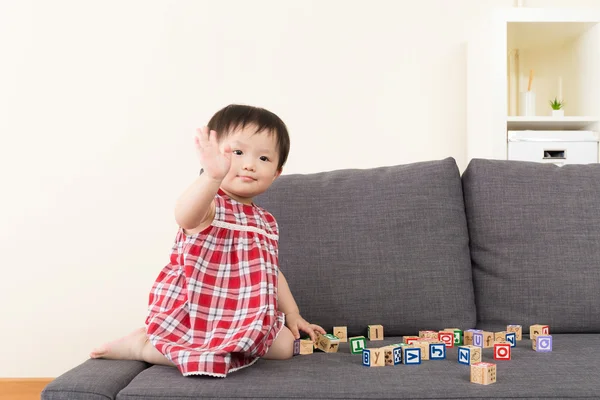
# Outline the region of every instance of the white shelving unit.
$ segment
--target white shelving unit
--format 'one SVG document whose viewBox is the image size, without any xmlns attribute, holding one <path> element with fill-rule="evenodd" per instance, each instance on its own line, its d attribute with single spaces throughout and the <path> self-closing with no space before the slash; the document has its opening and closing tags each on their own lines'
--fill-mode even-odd
<svg viewBox="0 0 600 400">
<path fill-rule="evenodd" d="M 523 130 L 555 131 L 562 130 L 600 130 L 600 9 L 518 8 L 497 9 L 492 15 L 482 17 L 479 25 L 471 32 L 467 54 L 467 159 L 478 158 L 507 159 L 508 153 L 507 132 Z M 536 94 L 536 116 L 528 117 L 518 115 L 519 92 L 527 90 L 529 73 L 532 68 L 534 72 L 532 89 Z M 564 117 L 552 117 L 549 102 L 561 93 L 566 105 Z"/>
</svg>

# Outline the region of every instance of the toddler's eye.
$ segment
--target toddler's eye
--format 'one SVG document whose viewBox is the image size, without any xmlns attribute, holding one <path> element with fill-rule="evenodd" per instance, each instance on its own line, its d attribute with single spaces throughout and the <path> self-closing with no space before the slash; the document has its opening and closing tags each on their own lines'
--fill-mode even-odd
<svg viewBox="0 0 600 400">
<path fill-rule="evenodd" d="M 236 155 L 242 155 L 242 151 L 240 150 L 233 150 L 232 153 Z"/>
<path fill-rule="evenodd" d="M 269 161 L 268 157 L 264 156 L 262 156 L 261 155 L 260 160 L 265 161 Z"/>
</svg>

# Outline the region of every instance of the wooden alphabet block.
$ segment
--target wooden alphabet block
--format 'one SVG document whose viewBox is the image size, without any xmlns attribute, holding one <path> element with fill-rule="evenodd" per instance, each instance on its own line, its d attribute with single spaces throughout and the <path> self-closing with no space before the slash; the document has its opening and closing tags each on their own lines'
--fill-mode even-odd
<svg viewBox="0 0 600 400">
<path fill-rule="evenodd" d="M 414 365 L 421 364 L 421 349 L 416 347 L 410 347 L 402 347 L 402 363 L 405 365 Z"/>
<path fill-rule="evenodd" d="M 489 348 L 493 347 L 494 343 L 494 333 L 492 332 L 483 331 L 483 347 L 485 348 Z"/>
<path fill-rule="evenodd" d="M 466 365 L 471 365 L 475 363 L 481 362 L 482 358 L 481 357 L 482 352 L 482 348 L 477 346 L 469 345 L 458 346 L 458 363 Z"/>
<path fill-rule="evenodd" d="M 494 351 L 493 356 L 494 360 L 510 360 L 511 358 L 511 347 L 510 343 L 506 342 L 508 343 L 498 343 L 494 344 Z"/>
<path fill-rule="evenodd" d="M 293 343 L 293 356 L 299 355 L 300 353 L 300 339 L 295 339 Z M 311 345 L 312 347 L 312 342 Z"/>
<path fill-rule="evenodd" d="M 420 357 L 422 361 L 430 360 L 429 359 L 429 347 L 430 343 L 428 341 L 424 340 L 419 340 L 412 342 L 411 346 L 415 348 L 419 348 L 420 350 Z"/>
<path fill-rule="evenodd" d="M 419 337 L 422 338 L 432 338 L 437 339 L 438 332 L 437 331 L 429 330 L 425 330 L 423 331 L 419 331 Z"/>
<path fill-rule="evenodd" d="M 384 336 L 383 327 L 382 325 L 368 325 L 368 336 L 369 340 L 374 341 L 384 340 Z"/>
<path fill-rule="evenodd" d="M 363 365 L 370 367 L 376 367 L 385 366 L 384 351 L 380 348 L 378 349 L 364 349 L 362 353 L 363 355 Z"/>
<path fill-rule="evenodd" d="M 537 335 L 535 339 L 532 340 L 532 349 L 538 352 L 552 352 L 552 336 L 550 335 Z"/>
<path fill-rule="evenodd" d="M 531 340 L 535 339 L 538 335 L 549 335 L 549 326 L 547 325 L 542 325 L 536 324 L 530 326 L 530 330 L 529 332 L 530 338 Z"/>
<path fill-rule="evenodd" d="M 486 385 L 496 382 L 496 364 L 480 362 L 471 365 L 471 382 Z"/>
<path fill-rule="evenodd" d="M 301 339 L 299 345 L 300 343 L 300 347 L 299 354 L 302 355 L 312 354 L 314 350 L 313 349 L 313 341 L 311 340 Z"/>
<path fill-rule="evenodd" d="M 320 335 L 318 341 L 317 347 L 318 349 L 328 353 L 333 353 L 338 351 L 340 341 L 337 337 L 331 334 L 326 334 L 324 335 Z"/>
<path fill-rule="evenodd" d="M 334 335 L 339 338 L 340 342 L 347 342 L 347 327 L 345 326 L 339 326 L 337 327 L 333 327 L 333 335 Z"/>
<path fill-rule="evenodd" d="M 454 347 L 455 339 L 455 335 L 453 331 L 440 331 L 438 334 L 438 340 L 442 341 L 446 346 L 447 348 L 451 348 Z"/>
<path fill-rule="evenodd" d="M 420 340 L 421 338 L 417 336 L 404 336 L 403 338 L 403 342 L 410 345 L 411 344 L 416 341 Z"/>
<path fill-rule="evenodd" d="M 464 330 L 463 339 L 463 344 L 466 345 L 474 345 L 473 338 L 474 333 L 480 333 L 484 332 L 482 330 L 470 329 L 465 331 Z"/>
<path fill-rule="evenodd" d="M 507 325 L 507 329 L 506 330 L 507 332 L 511 332 L 516 334 L 516 340 L 518 341 L 522 340 L 522 326 L 520 325 Z"/>
<path fill-rule="evenodd" d="M 367 348 L 366 347 L 366 338 L 363 336 L 358 336 L 356 337 L 352 337 L 347 340 L 349 340 L 349 344 L 350 350 L 352 354 L 362 354 L 363 349 Z"/>
<path fill-rule="evenodd" d="M 457 328 L 447 328 L 442 331 L 444 331 L 453 332 L 454 336 L 454 346 L 459 346 L 463 344 L 463 331 Z"/>
<path fill-rule="evenodd" d="M 432 360 L 441 360 L 446 359 L 446 347 L 447 347 L 445 343 L 430 343 L 429 348 L 429 359 Z"/>
<path fill-rule="evenodd" d="M 381 348 L 384 352 L 384 358 L 386 366 L 395 366 L 402 363 L 402 346 L 398 345 L 390 345 Z"/>
</svg>

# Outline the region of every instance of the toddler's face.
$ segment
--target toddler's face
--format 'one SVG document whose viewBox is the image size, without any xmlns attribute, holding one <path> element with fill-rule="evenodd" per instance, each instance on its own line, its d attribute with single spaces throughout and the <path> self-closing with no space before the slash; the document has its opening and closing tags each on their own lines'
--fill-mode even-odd
<svg viewBox="0 0 600 400">
<path fill-rule="evenodd" d="M 256 126 L 250 125 L 232 132 L 221 141 L 221 148 L 226 143 L 230 145 L 232 150 L 231 163 L 231 168 L 221 184 L 221 188 L 234 199 L 240 202 L 250 204 L 255 196 L 267 190 L 274 180 L 280 175 L 281 171 L 277 169 L 279 156 L 277 147 L 276 136 L 264 131 L 255 134 Z"/>
</svg>

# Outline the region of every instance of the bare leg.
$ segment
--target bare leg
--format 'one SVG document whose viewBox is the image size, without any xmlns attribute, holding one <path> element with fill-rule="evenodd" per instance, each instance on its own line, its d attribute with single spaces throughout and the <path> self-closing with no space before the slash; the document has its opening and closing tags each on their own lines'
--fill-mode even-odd
<svg viewBox="0 0 600 400">
<path fill-rule="evenodd" d="M 290 330 L 285 326 L 284 326 L 271 346 L 267 352 L 262 358 L 266 359 L 277 360 L 282 360 L 289 359 L 293 357 L 293 349 L 294 337 Z"/>
<path fill-rule="evenodd" d="M 90 358 L 100 358 L 122 360 L 133 360 L 144 361 L 153 364 L 172 366 L 175 365 L 155 348 L 148 339 L 144 326 L 134 331 L 128 335 L 112 342 L 107 343 L 93 350 L 90 354 Z"/>
</svg>

